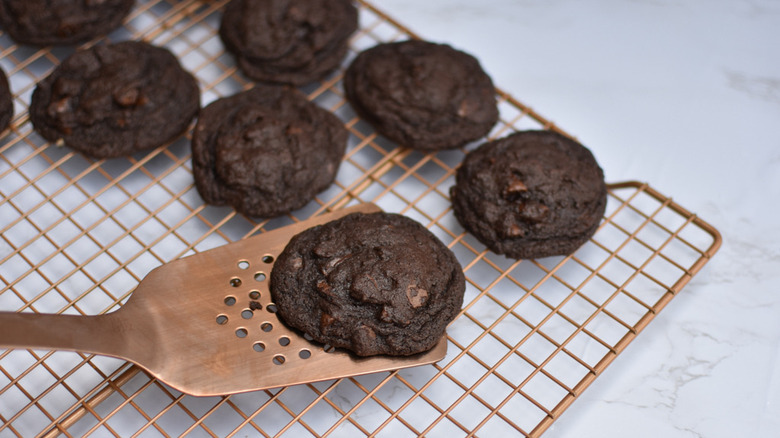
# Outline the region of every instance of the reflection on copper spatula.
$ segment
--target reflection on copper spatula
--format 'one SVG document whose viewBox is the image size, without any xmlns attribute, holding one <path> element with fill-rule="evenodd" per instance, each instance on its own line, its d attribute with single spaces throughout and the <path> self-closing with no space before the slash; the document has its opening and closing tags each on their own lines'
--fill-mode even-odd
<svg viewBox="0 0 780 438">
<path fill-rule="evenodd" d="M 310 227 L 336 219 L 353 212 L 372 212 L 380 210 L 372 204 L 363 204 L 317 217 L 168 263 L 151 271 L 137 287 L 128 300 L 118 311 L 102 315 L 85 316 L 0 312 L 0 347 L 77 351 L 117 357 L 135 363 L 163 382 L 184 393 L 201 396 L 223 395 L 397 369 L 436 362 L 446 355 L 446 341 L 444 337 L 431 351 L 408 357 L 379 356 L 363 358 L 309 341 L 302 335 L 285 327 L 277 318 L 268 287 L 270 271 L 276 258 L 292 236 Z"/>
</svg>

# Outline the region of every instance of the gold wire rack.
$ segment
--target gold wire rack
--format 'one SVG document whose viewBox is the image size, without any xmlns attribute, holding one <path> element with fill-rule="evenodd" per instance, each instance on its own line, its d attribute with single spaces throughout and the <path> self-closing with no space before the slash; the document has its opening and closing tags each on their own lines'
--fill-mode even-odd
<svg viewBox="0 0 780 438">
<path fill-rule="evenodd" d="M 51 145 L 33 131 L 26 112 L 33 88 L 74 48 L 38 48 L 15 45 L 6 34 L 0 35 L 0 63 L 10 78 L 16 114 L 0 145 L 0 310 L 94 315 L 117 309 L 149 270 L 166 262 L 349 205 L 371 201 L 385 210 L 405 214 L 425 224 L 456 253 L 468 278 L 464 309 L 448 330 L 448 355 L 435 365 L 222 397 L 192 397 L 179 393 L 127 362 L 82 353 L 0 349 L 0 437 L 22 436 L 363 436 L 540 436 L 716 253 L 722 240 L 716 229 L 647 185 L 634 182 L 611 184 L 605 220 L 594 237 L 572 256 L 516 261 L 493 254 L 460 227 L 452 213 L 447 194 L 466 149 L 427 154 L 400 148 L 378 136 L 344 103 L 340 71 L 304 90 L 309 98 L 338 115 L 350 131 L 350 144 L 334 185 L 306 207 L 277 219 L 256 221 L 224 208 L 203 205 L 193 185 L 188 136 L 149 153 L 125 159 L 92 161 L 66 148 Z M 170 48 L 200 81 L 203 104 L 251 87 L 225 52 L 217 34 L 223 1 L 140 0 L 124 25 L 103 40 L 141 39 Z M 346 65 L 356 53 L 377 43 L 417 37 L 366 1 L 360 1 L 360 31 L 353 37 Z M 520 129 L 560 129 L 510 96 L 497 89 L 501 119 L 489 137 L 495 138 Z"/>
</svg>

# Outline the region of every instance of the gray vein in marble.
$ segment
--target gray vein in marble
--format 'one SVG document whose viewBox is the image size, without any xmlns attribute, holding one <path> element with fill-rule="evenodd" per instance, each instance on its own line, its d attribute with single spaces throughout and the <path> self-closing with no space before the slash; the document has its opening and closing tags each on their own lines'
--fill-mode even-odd
<svg viewBox="0 0 780 438">
<path fill-rule="evenodd" d="M 680 391 L 693 382 L 710 377 L 714 369 L 734 354 L 734 345 L 728 341 L 720 340 L 694 326 L 688 325 L 679 328 L 684 332 L 684 336 L 675 335 L 668 333 L 666 337 L 668 350 L 664 360 L 660 360 L 657 367 L 642 378 L 642 383 L 633 387 L 650 389 L 655 395 L 649 398 L 634 390 L 621 395 L 619 399 L 605 400 L 606 403 L 627 405 L 639 409 L 662 409 L 671 415 L 676 409 Z M 712 345 L 704 348 L 696 343 L 703 340 Z M 677 354 L 680 350 L 690 351 L 683 357 Z M 679 347 L 681 340 L 690 342 L 683 348 Z M 688 430 L 682 426 L 674 425 L 681 430 Z M 653 404 L 643 403 L 647 400 L 652 400 Z M 711 347 L 713 345 L 723 347 L 719 349 Z M 669 422 L 674 423 L 674 419 L 670 417 Z"/>
<path fill-rule="evenodd" d="M 734 90 L 744 94 L 751 98 L 774 103 L 780 103 L 780 78 L 760 76 L 749 75 L 743 72 L 732 70 L 725 70 L 724 73 L 728 86 Z"/>
<path fill-rule="evenodd" d="M 673 426 L 674 428 L 684 433 L 688 433 L 698 438 L 704 438 L 704 435 L 690 428 L 685 427 L 681 427 L 674 425 Z"/>
<path fill-rule="evenodd" d="M 336 404 L 342 411 L 346 412 L 350 410 L 353 406 L 353 404 L 349 397 L 339 393 L 343 390 L 341 384 L 334 389 L 332 397 L 331 395 L 330 400 Z"/>
<path fill-rule="evenodd" d="M 707 269 L 707 276 L 694 279 L 695 284 L 730 284 L 737 283 L 744 284 L 745 279 L 752 283 L 761 283 L 777 277 L 776 267 L 780 265 L 780 248 L 773 247 L 772 237 L 768 236 L 765 244 L 757 244 L 758 239 L 753 236 L 744 236 L 738 232 L 724 236 L 724 246 L 720 249 L 721 253 L 712 268 Z M 749 231 L 751 226 L 749 222 L 737 225 Z"/>
</svg>

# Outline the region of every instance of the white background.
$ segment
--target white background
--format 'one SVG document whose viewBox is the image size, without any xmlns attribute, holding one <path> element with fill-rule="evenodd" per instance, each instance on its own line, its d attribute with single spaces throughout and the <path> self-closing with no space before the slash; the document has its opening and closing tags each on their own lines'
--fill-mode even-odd
<svg viewBox="0 0 780 438">
<path fill-rule="evenodd" d="M 724 236 L 723 246 L 710 263 L 546 433 L 544 437 L 780 437 L 780 167 L 780 1 L 769 0 L 382 0 L 377 5 L 423 38 L 452 45 L 478 57 L 496 85 L 576 137 L 594 152 L 610 182 L 633 180 L 646 182 L 715 226 Z"/>
</svg>

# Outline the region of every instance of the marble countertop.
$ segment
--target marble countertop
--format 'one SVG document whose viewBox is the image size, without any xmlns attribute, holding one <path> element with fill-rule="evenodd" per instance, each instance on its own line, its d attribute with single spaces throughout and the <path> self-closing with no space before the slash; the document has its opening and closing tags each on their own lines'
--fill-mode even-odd
<svg viewBox="0 0 780 438">
<path fill-rule="evenodd" d="M 718 228 L 725 242 L 715 257 L 674 300 L 543 436 L 548 437 L 776 437 L 780 428 L 780 238 L 778 227 L 780 184 L 780 3 L 769 0 L 592 0 L 490 0 L 483 2 L 459 0 L 382 0 L 380 7 L 423 38 L 447 43 L 477 56 L 498 86 L 578 138 L 594 152 L 610 182 L 633 180 L 646 182 Z"/>
</svg>

